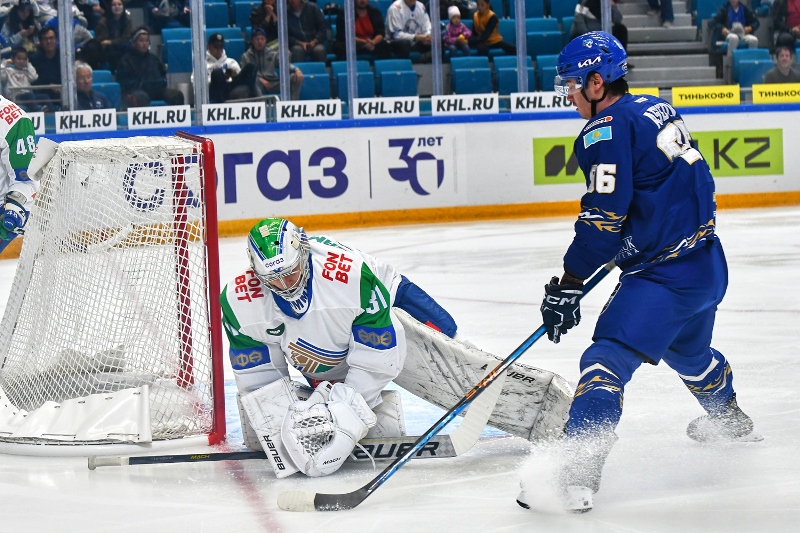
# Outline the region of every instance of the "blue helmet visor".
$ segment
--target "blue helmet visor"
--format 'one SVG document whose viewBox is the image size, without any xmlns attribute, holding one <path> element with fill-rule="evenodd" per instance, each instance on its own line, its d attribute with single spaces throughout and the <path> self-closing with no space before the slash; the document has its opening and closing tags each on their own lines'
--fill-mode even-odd
<svg viewBox="0 0 800 533">
<path fill-rule="evenodd" d="M 554 81 L 554 89 L 556 93 L 562 96 L 568 96 L 582 90 L 583 86 L 580 79 L 570 78 L 563 78 L 557 74 Z"/>
</svg>

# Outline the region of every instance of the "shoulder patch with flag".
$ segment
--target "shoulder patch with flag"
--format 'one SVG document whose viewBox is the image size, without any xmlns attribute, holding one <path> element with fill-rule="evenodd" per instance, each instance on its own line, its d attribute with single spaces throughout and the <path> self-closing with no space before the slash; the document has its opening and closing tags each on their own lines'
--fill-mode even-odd
<svg viewBox="0 0 800 533">
<path fill-rule="evenodd" d="M 612 139 L 612 128 L 609 124 L 609 126 L 605 126 L 592 131 L 584 135 L 583 139 L 584 141 L 584 147 L 587 148 L 592 145 L 598 142 Z"/>
</svg>

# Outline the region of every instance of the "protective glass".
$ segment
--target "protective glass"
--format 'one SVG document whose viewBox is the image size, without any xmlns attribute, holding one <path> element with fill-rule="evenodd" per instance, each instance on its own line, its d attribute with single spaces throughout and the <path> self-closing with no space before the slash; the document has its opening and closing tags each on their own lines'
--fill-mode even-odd
<svg viewBox="0 0 800 533">
<path fill-rule="evenodd" d="M 583 86 L 580 80 L 573 78 L 563 78 L 557 74 L 554 81 L 554 89 L 557 94 L 564 96 L 568 96 L 582 90 Z"/>
</svg>

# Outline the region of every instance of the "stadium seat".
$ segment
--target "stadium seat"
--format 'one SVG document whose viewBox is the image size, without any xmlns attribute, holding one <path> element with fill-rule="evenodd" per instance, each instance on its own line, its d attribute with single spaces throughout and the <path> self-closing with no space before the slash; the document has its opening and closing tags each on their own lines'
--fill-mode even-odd
<svg viewBox="0 0 800 533">
<path fill-rule="evenodd" d="M 544 6 L 544 0 L 525 0 L 525 18 L 538 17 L 545 17 Z M 515 2 L 508 2 L 508 9 L 509 11 L 507 15 L 509 19 L 515 19 L 516 14 L 515 9 Z M 565 0 L 558 0 L 563 1 Z"/>
<path fill-rule="evenodd" d="M 763 78 L 765 74 L 775 66 L 774 62 L 770 59 L 765 60 L 741 60 L 739 63 L 739 78 L 738 82 L 741 88 L 750 87 L 754 84 L 758 84 L 763 83 Z"/>
<path fill-rule="evenodd" d="M 380 10 L 382 15 L 385 21 L 387 12 L 394 0 L 378 0 L 374 2 L 376 7 Z"/>
<path fill-rule="evenodd" d="M 172 74 L 179 73 L 192 72 L 192 61 L 191 40 L 169 40 L 164 43 L 164 53 L 168 68 L 168 72 Z"/>
<path fill-rule="evenodd" d="M 254 8 L 262 3 L 259 1 L 238 1 L 233 4 L 235 25 L 240 28 L 244 28 L 250 25 L 250 14 Z"/>
<path fill-rule="evenodd" d="M 518 92 L 517 67 L 517 56 L 504 56 L 494 58 L 493 64 L 494 72 L 494 77 L 496 81 L 496 86 L 500 95 L 508 95 L 514 92 Z M 529 55 L 527 58 L 528 72 L 528 90 L 532 92 L 536 89 L 536 80 L 535 71 L 532 66 L 532 61 Z"/>
<path fill-rule="evenodd" d="M 414 70 L 410 59 L 386 59 L 384 60 L 375 60 L 374 65 L 376 80 L 376 92 L 384 96 L 416 96 L 418 79 L 417 74 Z M 384 87 L 384 79 L 388 82 Z"/>
<path fill-rule="evenodd" d="M 752 49 L 748 48 L 738 49 L 733 51 L 733 69 L 732 73 L 734 82 L 739 82 L 740 71 L 740 62 L 747 60 L 759 60 L 763 62 L 772 62 L 768 49 L 762 48 L 756 48 Z"/>
<path fill-rule="evenodd" d="M 236 39 L 227 39 L 224 46 L 227 57 L 235 60 L 238 62 L 242 55 L 246 49 L 246 42 L 241 37 Z"/>
<path fill-rule="evenodd" d="M 111 106 L 120 111 L 121 91 L 119 83 L 113 82 L 96 82 L 92 84 L 92 90 L 104 94 L 108 100 Z"/>
<path fill-rule="evenodd" d="M 563 17 L 561 21 L 561 25 L 563 37 L 563 42 L 565 46 L 571 39 L 571 33 L 572 27 L 574 23 L 574 16 L 569 16 L 567 17 Z"/>
<path fill-rule="evenodd" d="M 474 57 L 460 57 L 451 59 L 451 75 L 452 77 L 451 88 L 454 94 L 465 94 L 488 93 L 492 93 L 492 80 L 488 57 L 472 56 Z"/>
<path fill-rule="evenodd" d="M 563 22 L 564 17 L 574 17 L 575 9 L 577 2 L 573 2 L 566 0 L 550 0 L 549 5 L 549 16 L 558 21 Z"/>
<path fill-rule="evenodd" d="M 223 2 L 205 2 L 205 14 L 206 28 L 212 25 L 217 26 L 228 25 L 230 21 L 229 18 L 229 8 L 227 3 Z"/>
<path fill-rule="evenodd" d="M 697 0 L 697 10 L 696 19 L 698 28 L 702 28 L 702 21 L 708 19 L 712 19 L 720 9 L 722 5 L 728 2 L 728 0 Z"/>
<path fill-rule="evenodd" d="M 175 41 L 179 41 L 183 40 L 190 41 L 191 39 L 191 28 L 184 28 L 164 28 L 162 31 L 162 43 L 170 40 Z"/>
<path fill-rule="evenodd" d="M 527 40 L 527 53 L 535 58 L 541 55 L 559 54 L 563 46 L 562 35 L 560 31 L 556 32 L 547 32 L 535 31 L 533 32 L 527 32 L 526 36 Z"/>
<path fill-rule="evenodd" d="M 114 78 L 112 72 L 109 70 L 93 70 L 93 83 L 102 83 L 113 82 Z"/>
<path fill-rule="evenodd" d="M 215 33 L 219 33 L 222 34 L 226 41 L 226 46 L 228 40 L 235 39 L 243 39 L 242 29 L 238 27 L 214 27 L 207 25 L 205 32 L 205 39 L 207 43 L 209 36 Z"/>
<path fill-rule="evenodd" d="M 310 100 L 331 99 L 331 78 L 324 63 L 320 62 L 299 62 L 293 64 L 303 72 L 304 81 L 301 87 L 300 96 L 300 100 Z"/>
<path fill-rule="evenodd" d="M 358 60 L 356 64 L 357 73 L 358 97 L 362 98 L 375 97 L 375 77 L 371 70 L 369 62 L 365 60 Z M 347 61 L 333 61 L 331 64 L 331 70 L 335 83 L 334 87 L 335 91 L 335 95 L 345 102 L 348 98 L 347 71 Z"/>
<path fill-rule="evenodd" d="M 558 20 L 551 18 L 527 18 L 525 22 L 526 32 L 560 32 L 561 31 L 558 25 Z"/>
<path fill-rule="evenodd" d="M 556 68 L 558 61 L 558 55 L 540 55 L 536 57 L 537 69 L 536 73 L 538 89 L 544 91 L 553 91 L 553 82 L 557 72 Z"/>
<path fill-rule="evenodd" d="M 499 19 L 498 30 L 504 41 L 512 45 L 516 45 L 516 23 L 514 19 Z M 502 49 L 496 48 L 489 50 L 489 57 L 492 58 L 498 56 L 503 56 L 507 54 Z"/>
</svg>

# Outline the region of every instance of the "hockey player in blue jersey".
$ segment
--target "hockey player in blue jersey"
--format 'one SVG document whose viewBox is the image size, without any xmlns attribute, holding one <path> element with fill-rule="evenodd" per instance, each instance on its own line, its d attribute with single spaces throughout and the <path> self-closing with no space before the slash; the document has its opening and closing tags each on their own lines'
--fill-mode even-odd
<svg viewBox="0 0 800 533">
<path fill-rule="evenodd" d="M 696 147 L 680 115 L 669 103 L 657 97 L 630 95 L 624 77 L 627 72 L 627 54 L 617 39 L 605 32 L 591 32 L 575 38 L 562 50 L 557 64 L 556 90 L 567 97 L 587 123 L 574 143 L 574 151 L 587 183 L 572 242 L 564 257 L 564 274 L 560 279 L 554 276 L 546 286 L 541 311 L 550 341 L 556 342 L 579 322 L 583 283 L 596 269 L 613 259 L 622 271 L 620 282 L 597 321 L 592 344 L 580 358 L 580 374 L 563 443 L 564 461 L 559 479 L 567 509 L 578 513 L 592 508 L 592 494 L 598 490 L 603 464 L 616 438 L 614 431 L 621 417 L 624 387 L 641 363 L 658 364 L 661 360 L 674 369 L 708 414 L 689 423 L 686 434 L 694 440 L 759 440 L 750 418 L 737 406 L 731 367 L 723 355 L 710 346 L 716 310 L 726 290 L 728 275 L 723 249 L 715 230 L 715 188 L 709 167 Z M 517 503 L 529 508 L 532 495 L 525 492 L 525 481 Z"/>
</svg>

